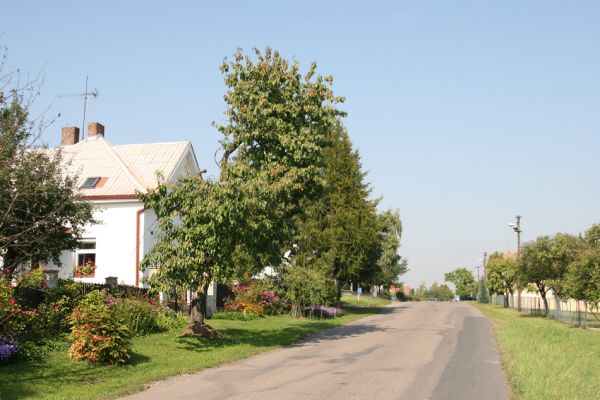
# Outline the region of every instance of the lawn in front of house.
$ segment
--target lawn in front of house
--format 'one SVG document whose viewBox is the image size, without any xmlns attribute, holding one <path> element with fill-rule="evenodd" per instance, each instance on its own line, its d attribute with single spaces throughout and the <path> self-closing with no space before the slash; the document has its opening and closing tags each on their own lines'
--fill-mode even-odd
<svg viewBox="0 0 600 400">
<path fill-rule="evenodd" d="M 533 317 L 494 305 L 473 303 L 478 308 L 493 322 L 497 341 L 501 352 L 504 368 L 513 392 L 513 399 L 523 400 L 556 399 L 600 399 L 600 333 L 573 327 L 556 321 L 540 317 Z"/>
<path fill-rule="evenodd" d="M 378 297 L 372 296 L 369 294 L 362 294 L 359 296 L 355 294 L 343 293 L 341 299 L 341 301 L 343 304 L 355 306 L 374 307 L 382 307 L 390 304 L 393 302 L 388 298 Z"/>
<path fill-rule="evenodd" d="M 379 311 L 376 307 L 357 310 L 348 309 L 346 315 L 333 319 L 294 319 L 286 315 L 272 316 L 250 321 L 211 320 L 210 325 L 231 338 L 223 341 L 210 341 L 178 337 L 179 332 L 166 332 L 133 339 L 134 356 L 130 364 L 123 366 L 105 366 L 70 360 L 66 353 L 67 347 L 51 353 L 43 361 L 13 363 L 0 366 L 0 396 L 1 400 L 24 399 L 100 399 L 113 398 L 141 390 L 146 383 L 182 373 L 187 373 L 248 357 L 261 352 L 293 343 L 313 333 L 347 323 Z"/>
</svg>

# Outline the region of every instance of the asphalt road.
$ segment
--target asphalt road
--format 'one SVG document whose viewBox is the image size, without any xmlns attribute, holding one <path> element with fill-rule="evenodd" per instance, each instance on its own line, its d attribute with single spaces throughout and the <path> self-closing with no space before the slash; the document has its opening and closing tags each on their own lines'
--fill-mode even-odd
<svg viewBox="0 0 600 400">
<path fill-rule="evenodd" d="M 385 313 L 365 318 L 350 324 L 312 336 L 301 343 L 191 375 L 180 376 L 153 384 L 145 391 L 125 398 L 130 400 L 205 399 L 378 399 L 503 400 L 509 398 L 509 390 L 499 360 L 489 321 L 475 308 L 461 303 L 422 302 L 418 303 L 398 303 L 386 308 Z"/>
</svg>

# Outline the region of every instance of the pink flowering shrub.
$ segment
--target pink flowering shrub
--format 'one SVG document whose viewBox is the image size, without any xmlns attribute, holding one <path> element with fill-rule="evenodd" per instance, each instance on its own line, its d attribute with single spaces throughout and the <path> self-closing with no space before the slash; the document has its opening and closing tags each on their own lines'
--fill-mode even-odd
<svg viewBox="0 0 600 400">
<path fill-rule="evenodd" d="M 251 279 L 236 284 L 232 286 L 233 296 L 226 301 L 225 306 L 225 311 L 240 312 L 248 312 L 255 313 L 260 315 L 265 314 L 274 315 L 286 311 L 285 304 L 277 293 L 274 283 L 270 280 Z"/>
</svg>

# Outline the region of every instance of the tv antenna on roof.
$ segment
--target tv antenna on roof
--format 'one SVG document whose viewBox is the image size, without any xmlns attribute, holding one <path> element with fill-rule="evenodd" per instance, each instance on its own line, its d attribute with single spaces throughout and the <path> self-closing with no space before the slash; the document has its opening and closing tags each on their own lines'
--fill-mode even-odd
<svg viewBox="0 0 600 400">
<path fill-rule="evenodd" d="M 87 101 L 88 97 L 98 98 L 99 94 L 95 88 L 88 92 L 88 76 L 86 76 L 85 92 L 81 93 L 71 94 L 68 95 L 56 96 L 60 98 L 71 97 L 69 98 L 75 97 L 82 98 L 84 101 L 83 112 L 82 133 L 81 139 L 83 140 L 85 135 L 85 125 L 87 105 Z"/>
</svg>

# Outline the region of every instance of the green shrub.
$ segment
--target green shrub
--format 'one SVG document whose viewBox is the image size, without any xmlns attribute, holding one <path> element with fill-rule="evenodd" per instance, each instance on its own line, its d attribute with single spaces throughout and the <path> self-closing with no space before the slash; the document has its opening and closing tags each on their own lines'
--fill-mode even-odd
<svg viewBox="0 0 600 400">
<path fill-rule="evenodd" d="M 115 299 L 109 296 L 107 300 L 114 302 L 114 304 L 111 311 L 121 323 L 127 326 L 132 336 L 140 336 L 161 331 L 160 327 L 157 320 L 159 312 L 159 308 L 145 300 L 139 299 L 130 299 L 126 298 L 120 299 Z"/>
<path fill-rule="evenodd" d="M 45 275 L 44 271 L 40 268 L 36 268 L 27 272 L 27 273 L 23 275 L 18 278 L 18 286 L 21 287 L 38 289 L 43 287 L 45 280 Z"/>
<path fill-rule="evenodd" d="M 210 319 L 225 320 L 240 320 L 238 321 L 254 320 L 262 318 L 263 316 L 259 314 L 251 312 L 237 311 L 225 311 L 223 312 L 219 312 L 212 315 Z"/>
<path fill-rule="evenodd" d="M 83 298 L 82 289 L 83 285 L 81 283 L 70 280 L 64 280 L 60 279 L 57 288 L 46 289 L 44 293 L 44 302 L 49 303 L 54 303 L 60 300 L 64 301 L 66 306 L 70 309 L 74 309 Z"/>
<path fill-rule="evenodd" d="M 283 276 L 283 280 L 287 288 L 287 295 L 292 307 L 291 312 L 294 317 L 302 317 L 306 308 L 319 305 L 334 305 L 337 297 L 337 288 L 334 280 L 326 276 L 321 270 L 308 268 L 296 267 L 290 267 Z"/>
<path fill-rule="evenodd" d="M 4 334 L 12 334 L 11 328 L 10 324 L 13 316 L 13 310 L 16 308 L 14 296 L 14 291 L 12 285 L 8 281 L 4 279 L 0 275 L 0 337 Z"/>
<path fill-rule="evenodd" d="M 72 327 L 71 336 L 72 343 L 68 353 L 70 357 L 77 360 L 85 360 L 110 364 L 119 364 L 127 362 L 131 356 L 131 336 L 128 329 L 115 314 L 111 312 L 114 305 L 114 299 L 99 291 L 92 291 L 84 298 L 73 312 L 70 318 Z"/>
<path fill-rule="evenodd" d="M 168 308 L 164 307 L 160 309 L 160 310 L 157 316 L 157 324 L 161 330 L 165 331 L 169 331 L 180 330 L 184 328 L 189 324 L 190 320 L 189 316 L 183 313 L 179 312 L 178 313 Z"/>
</svg>

